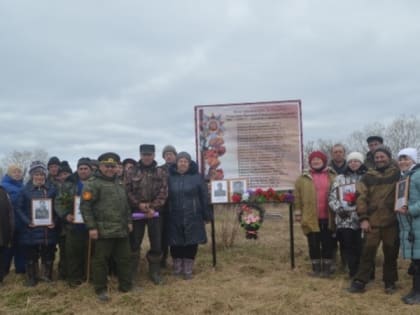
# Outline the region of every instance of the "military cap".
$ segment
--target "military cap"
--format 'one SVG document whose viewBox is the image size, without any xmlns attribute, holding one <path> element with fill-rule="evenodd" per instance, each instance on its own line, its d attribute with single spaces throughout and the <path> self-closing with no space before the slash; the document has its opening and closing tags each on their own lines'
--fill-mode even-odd
<svg viewBox="0 0 420 315">
<path fill-rule="evenodd" d="M 380 136 L 370 136 L 366 139 L 367 143 L 369 143 L 375 141 L 377 141 L 382 144 L 383 142 L 383 138 Z"/>
<path fill-rule="evenodd" d="M 144 153 L 149 154 L 155 153 L 155 145 L 151 144 L 141 144 L 139 148 L 140 149 L 140 153 Z"/>
<path fill-rule="evenodd" d="M 120 159 L 119 155 L 113 152 L 102 153 L 98 158 L 98 160 L 100 164 L 108 164 L 117 165 L 119 162 L 120 164 Z"/>
</svg>

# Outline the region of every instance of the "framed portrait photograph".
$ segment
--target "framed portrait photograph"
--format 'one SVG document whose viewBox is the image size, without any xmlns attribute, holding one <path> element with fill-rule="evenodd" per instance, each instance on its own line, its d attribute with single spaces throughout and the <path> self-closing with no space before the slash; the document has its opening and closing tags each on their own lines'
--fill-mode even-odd
<svg viewBox="0 0 420 315">
<path fill-rule="evenodd" d="M 399 181 L 396 185 L 395 201 L 395 205 L 394 210 L 400 209 L 404 206 L 408 206 L 409 179 L 408 177 L 404 179 Z"/>
<path fill-rule="evenodd" d="M 32 199 L 32 221 L 33 225 L 38 226 L 47 226 L 53 224 L 52 215 L 52 199 L 50 198 L 41 198 L 37 199 Z"/>
<path fill-rule="evenodd" d="M 228 188 L 228 181 L 226 180 L 214 180 L 212 181 L 211 182 L 211 202 L 214 203 L 226 203 L 229 201 Z"/>
<path fill-rule="evenodd" d="M 80 203 L 81 199 L 80 196 L 75 196 L 74 201 L 74 208 L 73 213 L 74 219 L 73 223 L 78 224 L 84 224 L 83 216 L 82 216 L 80 208 Z"/>
<path fill-rule="evenodd" d="M 229 200 L 232 201 L 232 197 L 234 194 L 238 194 L 242 195 L 243 194 L 247 191 L 248 187 L 248 183 L 247 179 L 242 178 L 238 178 L 236 179 L 230 179 L 229 182 Z"/>
<path fill-rule="evenodd" d="M 350 184 L 340 185 L 338 188 L 338 198 L 343 206 L 352 206 L 355 204 L 356 200 L 356 185 L 357 184 L 354 183 Z"/>
</svg>

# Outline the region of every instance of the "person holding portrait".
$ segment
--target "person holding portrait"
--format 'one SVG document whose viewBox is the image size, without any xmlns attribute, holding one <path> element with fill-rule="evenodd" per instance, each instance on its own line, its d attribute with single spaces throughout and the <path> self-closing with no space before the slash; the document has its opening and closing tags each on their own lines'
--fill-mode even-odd
<svg viewBox="0 0 420 315">
<path fill-rule="evenodd" d="M 411 259 L 411 265 L 408 272 L 412 277 L 412 287 L 409 293 L 401 298 L 407 304 L 420 304 L 420 166 L 417 162 L 417 150 L 414 148 L 404 148 L 398 152 L 398 162 L 401 173 L 401 180 L 409 179 L 408 196 L 407 204 L 397 209 L 396 210 L 397 216 L 399 223 L 401 252 L 404 259 Z"/>
<path fill-rule="evenodd" d="M 57 192 L 55 187 L 51 182 L 47 181 L 47 169 L 44 163 L 40 161 L 33 161 L 30 165 L 29 171 L 30 179 L 24 187 L 19 197 L 16 212 L 16 229 L 18 245 L 22 247 L 25 254 L 26 268 L 26 278 L 25 286 L 31 287 L 36 285 L 39 279 L 48 282 L 52 281 L 52 277 L 53 265 L 58 235 L 56 227 L 57 221 L 53 208 L 48 208 L 45 209 L 52 220 L 45 225 L 37 225 L 36 221 L 35 213 L 37 206 L 43 204 L 47 207 L 47 202 L 52 207 Z M 41 257 L 41 273 L 39 274 L 38 261 Z"/>
<path fill-rule="evenodd" d="M 329 195 L 329 206 L 335 214 L 336 232 L 337 238 L 340 244 L 340 248 L 343 252 L 343 257 L 349 269 L 349 275 L 351 279 L 356 273 L 358 268 L 362 244 L 361 233 L 359 218 L 356 211 L 356 185 L 367 170 L 363 163 L 364 157 L 362 153 L 358 152 L 351 152 L 347 157 L 347 166 L 343 174 L 338 175 L 333 182 Z"/>
<path fill-rule="evenodd" d="M 182 276 L 187 280 L 192 279 L 193 267 L 199 244 L 203 244 L 207 242 L 205 223 L 212 219 L 212 214 L 208 204 L 208 188 L 203 178 L 198 172 L 197 164 L 192 160 L 190 155 L 186 152 L 179 152 L 176 158 L 176 164 L 170 166 L 170 172 L 168 190 L 169 194 L 168 198 L 169 204 L 169 218 L 168 223 L 169 229 L 168 233 L 169 239 L 170 251 L 173 261 L 173 274 L 177 276 Z"/>
</svg>

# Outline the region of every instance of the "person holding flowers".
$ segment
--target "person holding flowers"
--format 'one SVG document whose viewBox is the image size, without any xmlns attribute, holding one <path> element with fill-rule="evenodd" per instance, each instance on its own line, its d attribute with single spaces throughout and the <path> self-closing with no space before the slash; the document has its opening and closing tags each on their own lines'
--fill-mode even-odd
<svg viewBox="0 0 420 315">
<path fill-rule="evenodd" d="M 347 166 L 343 174 L 337 176 L 334 181 L 329 194 L 329 205 L 335 214 L 336 232 L 340 247 L 343 251 L 343 255 L 349 269 L 349 275 L 351 279 L 356 274 L 359 263 L 361 248 L 361 231 L 359 222 L 359 218 L 356 211 L 356 185 L 360 180 L 362 176 L 367 170 L 363 163 L 364 157 L 362 153 L 358 152 L 351 152 L 347 157 Z"/>
<path fill-rule="evenodd" d="M 320 151 L 313 151 L 309 156 L 309 163 L 310 169 L 305 171 L 298 178 L 295 183 L 295 194 L 294 198 L 295 220 L 301 223 L 302 229 L 308 240 L 309 254 L 312 266 L 312 273 L 309 275 L 316 276 L 329 277 L 332 273 L 332 264 L 333 244 L 332 233 L 334 221 L 332 212 L 330 212 L 328 202 L 328 196 L 331 184 L 335 177 L 336 173 L 327 166 L 327 158 L 326 154 Z"/>
</svg>

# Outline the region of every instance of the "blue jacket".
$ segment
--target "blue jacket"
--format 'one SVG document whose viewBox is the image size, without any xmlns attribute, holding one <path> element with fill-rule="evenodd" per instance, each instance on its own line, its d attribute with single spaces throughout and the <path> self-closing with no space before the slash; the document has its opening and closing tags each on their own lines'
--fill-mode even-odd
<svg viewBox="0 0 420 315">
<path fill-rule="evenodd" d="M 57 231 L 56 227 L 51 229 L 43 226 L 39 227 L 28 227 L 32 220 L 32 199 L 43 198 L 52 198 L 52 205 L 54 208 L 54 199 L 56 195 L 56 187 L 47 181 L 42 187 L 35 187 L 30 180 L 24 187 L 19 197 L 15 215 L 17 240 L 19 245 L 48 245 L 57 243 Z M 53 210 L 53 219 L 56 225 L 58 223 L 57 218 Z"/>
<path fill-rule="evenodd" d="M 169 245 L 183 246 L 206 243 L 207 241 L 205 226 L 205 221 L 211 220 L 212 214 L 208 206 L 208 188 L 202 177 L 198 172 L 197 166 L 195 162 L 191 161 L 189 169 L 185 174 L 178 173 L 176 169 L 176 165 L 171 165 L 168 188 L 169 213 L 168 211 L 168 229 Z"/>
<path fill-rule="evenodd" d="M 409 188 L 408 215 L 397 214 L 398 222 L 399 220 L 400 233 L 401 251 L 404 258 L 409 259 L 420 259 L 420 164 L 416 164 L 414 168 L 402 176 L 403 179 L 408 176 L 410 177 Z M 409 233 L 411 230 L 414 234 L 414 242 L 409 242 Z"/>
<path fill-rule="evenodd" d="M 6 174 L 2 179 L 1 185 L 2 185 L 9 195 L 13 208 L 16 209 L 18 200 L 19 194 L 23 187 L 23 180 L 19 180 L 19 181 L 15 180 L 8 175 Z"/>
</svg>

